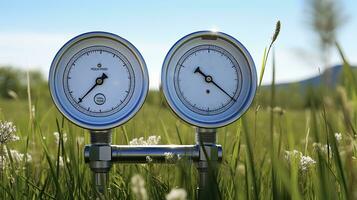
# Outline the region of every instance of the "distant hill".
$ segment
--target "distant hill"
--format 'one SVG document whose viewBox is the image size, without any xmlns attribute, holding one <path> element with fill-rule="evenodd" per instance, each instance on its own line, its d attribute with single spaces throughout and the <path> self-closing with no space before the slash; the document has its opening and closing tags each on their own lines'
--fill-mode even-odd
<svg viewBox="0 0 357 200">
<path fill-rule="evenodd" d="M 294 87 L 298 87 L 301 89 L 305 89 L 309 87 L 313 87 L 312 88 L 320 86 L 323 84 L 328 84 L 329 87 L 334 87 L 341 81 L 340 78 L 342 74 L 343 70 L 343 66 L 341 65 L 337 65 L 332 67 L 325 70 L 322 74 L 303 80 L 294 82 L 286 83 L 276 84 L 276 88 L 278 89 L 282 89 Z M 357 67 L 352 67 L 353 74 L 357 74 Z M 268 88 L 271 86 L 269 85 L 265 86 L 263 86 Z M 323 80 L 327 79 L 327 81 Z"/>
<path fill-rule="evenodd" d="M 307 108 L 312 106 L 321 105 L 323 101 L 324 97 L 323 90 L 320 90 L 322 86 L 331 89 L 335 88 L 338 84 L 342 82 L 343 69 L 343 65 L 336 65 L 336 66 L 329 68 L 319 75 L 303 80 L 294 82 L 286 83 L 276 84 L 275 91 L 275 104 L 284 108 L 291 108 L 298 109 Z M 270 106 L 271 102 L 271 85 L 262 86 L 261 95 L 259 95 L 259 101 L 261 105 L 266 106 Z M 357 78 L 357 67 L 352 67 L 352 72 Z"/>
</svg>

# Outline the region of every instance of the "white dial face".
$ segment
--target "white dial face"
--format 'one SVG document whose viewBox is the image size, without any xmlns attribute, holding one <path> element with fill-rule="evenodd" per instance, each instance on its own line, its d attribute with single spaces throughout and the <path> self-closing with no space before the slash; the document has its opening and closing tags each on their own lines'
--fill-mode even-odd
<svg viewBox="0 0 357 200">
<path fill-rule="evenodd" d="M 116 35 L 105 32 L 88 32 L 75 37 L 66 43 L 59 51 L 56 55 L 51 65 L 49 76 L 49 85 L 52 99 L 59 110 L 65 117 L 74 123 L 82 127 L 93 130 L 101 130 L 110 129 L 124 123 L 133 117 L 139 110 L 143 104 L 148 91 L 149 78 L 145 62 L 139 51 L 128 41 Z"/>
<path fill-rule="evenodd" d="M 215 115 L 223 112 L 231 106 L 236 101 L 240 91 L 240 87 L 241 73 L 239 65 L 232 55 L 222 48 L 214 45 L 201 45 L 191 49 L 182 56 L 176 66 L 174 77 L 175 81 L 175 88 L 178 96 L 185 106 L 197 113 L 205 115 Z"/>
<path fill-rule="evenodd" d="M 166 99 L 171 109 L 181 118 L 185 121 L 195 126 L 207 128 L 215 128 L 224 126 L 237 120 L 248 108 L 254 98 L 257 81 L 254 63 L 249 53 L 242 44 L 232 37 L 226 34 L 218 32 L 201 31 L 190 34 L 179 40 L 169 51 L 164 61 L 162 71 L 162 88 Z"/>
<path fill-rule="evenodd" d="M 127 104 L 131 97 L 133 92 L 135 79 L 132 67 L 125 57 L 120 53 L 113 49 L 102 46 L 93 46 L 84 49 L 75 54 L 67 65 L 64 75 L 64 90 L 68 99 L 76 109 L 85 114 L 93 116 L 107 116 L 119 111 Z"/>
</svg>

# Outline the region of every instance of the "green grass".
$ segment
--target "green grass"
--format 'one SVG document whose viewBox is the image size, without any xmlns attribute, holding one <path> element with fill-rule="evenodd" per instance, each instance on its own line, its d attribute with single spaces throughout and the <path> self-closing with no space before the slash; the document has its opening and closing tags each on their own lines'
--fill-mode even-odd
<svg viewBox="0 0 357 200">
<path fill-rule="evenodd" d="M 244 117 L 229 126 L 218 129 L 218 143 L 223 146 L 223 160 L 219 168 L 217 181 L 221 199 L 353 199 L 357 199 L 357 138 L 356 134 L 357 116 L 357 94 L 355 78 L 349 72 L 349 65 L 339 45 L 337 45 L 343 59 L 346 77 L 345 82 L 335 90 L 335 95 L 324 94 L 322 105 L 312 105 L 309 109 L 301 110 L 287 109 L 283 111 L 278 109 L 273 82 L 270 95 L 270 108 L 260 104 L 261 95 L 259 91 L 253 104 Z M 42 92 L 40 96 L 31 96 L 31 102 L 35 112 L 30 115 L 28 100 L 8 100 L 0 99 L 0 120 L 13 121 L 21 140 L 2 145 L 0 149 L 1 159 L 6 157 L 7 161 L 0 169 L 0 199 L 96 199 L 92 187 L 91 172 L 88 165 L 84 164 L 83 153 L 84 144 L 89 144 L 89 132 L 69 122 L 59 114 L 46 92 Z M 184 188 L 188 194 L 188 199 L 194 199 L 197 185 L 197 171 L 193 164 L 184 160 L 174 165 L 165 164 L 161 165 L 150 164 L 140 165 L 117 164 L 112 167 L 110 175 L 109 199 L 135 199 L 131 190 L 130 180 L 133 175 L 139 174 L 144 178 L 149 199 L 165 199 L 165 195 L 174 187 Z M 134 118 L 124 125 L 115 129 L 113 135 L 113 144 L 126 144 L 134 138 L 156 135 L 162 138 L 161 144 L 194 144 L 194 128 L 184 123 L 169 110 L 158 92 L 151 92 L 143 107 Z M 21 160 L 17 160 L 11 156 L 11 149 L 31 155 L 32 161 L 26 161 L 26 156 Z M 58 145 L 55 141 L 54 132 L 59 132 L 61 140 Z M 310 157 L 316 163 L 308 165 L 300 160 L 307 162 Z M 342 134 L 342 139 L 338 142 L 335 136 L 337 132 Z M 286 151 L 292 152 L 297 149 L 296 154 L 290 153 L 288 159 Z M 60 157 L 65 161 L 60 166 Z M 264 61 L 269 56 L 264 54 Z M 63 135 L 67 135 L 66 142 Z"/>
<path fill-rule="evenodd" d="M 326 107 L 325 110 L 286 110 L 284 114 L 274 112 L 267 108 L 260 108 L 256 113 L 257 101 L 241 120 L 218 130 L 218 142 L 223 145 L 224 158 L 220 166 L 218 181 L 221 195 L 223 199 L 269 199 L 273 198 L 316 199 L 352 199 L 357 197 L 353 190 L 357 185 L 356 180 L 357 165 L 356 156 L 356 139 L 350 129 L 346 126 L 345 117 L 342 110 L 339 106 Z M 85 199 L 93 197 L 90 170 L 83 160 L 83 143 L 79 144 L 77 138 L 84 137 L 85 144 L 89 144 L 89 135 L 87 131 L 77 127 L 66 120 L 58 113 L 51 103 L 38 101 L 36 105 L 48 105 L 35 107 L 35 115 L 33 123 L 29 122 L 27 101 L 0 100 L 0 107 L 3 120 L 12 121 L 17 125 L 20 141 L 12 142 L 7 145 L 8 149 L 15 149 L 23 153 L 28 152 L 32 157 L 32 161 L 12 162 L 1 171 L 0 191 L 0 199 L 35 199 L 42 198 L 49 199 L 54 198 L 59 199 L 80 198 Z M 115 165 L 111 171 L 110 195 L 115 199 L 131 199 L 130 179 L 133 175 L 139 173 L 146 179 L 146 186 L 150 199 L 164 199 L 171 188 L 178 187 L 186 188 L 190 199 L 194 199 L 197 177 L 197 173 L 195 167 L 189 163 L 182 162 L 177 165 Z M 113 144 L 128 144 L 124 133 L 125 129 L 128 139 L 153 135 L 160 135 L 162 139 L 161 144 L 180 144 L 180 140 L 185 144 L 194 144 L 194 129 L 180 120 L 168 109 L 158 104 L 145 104 L 138 114 L 125 125 L 114 130 L 113 139 Z M 299 161 L 289 162 L 284 158 L 285 150 L 299 150 L 305 155 L 312 157 L 317 163 L 306 171 L 302 172 L 299 168 Z M 67 134 L 67 141 L 60 148 L 55 142 L 54 132 L 59 131 L 55 121 L 59 123 L 60 131 Z M 314 142 L 331 145 L 331 156 L 315 151 L 313 147 Z M 64 162 L 64 166 L 59 166 L 57 161 L 59 156 L 68 157 L 69 162 Z M 343 140 L 337 143 L 334 138 L 334 132 L 342 132 Z M 352 126 L 356 127 L 354 115 L 352 115 Z"/>
</svg>

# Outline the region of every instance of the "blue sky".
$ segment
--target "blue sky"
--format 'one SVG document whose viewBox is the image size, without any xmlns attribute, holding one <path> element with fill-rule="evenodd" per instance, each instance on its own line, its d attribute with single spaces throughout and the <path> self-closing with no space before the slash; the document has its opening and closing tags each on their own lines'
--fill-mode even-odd
<svg viewBox="0 0 357 200">
<path fill-rule="evenodd" d="M 161 66 L 164 58 L 168 50 L 178 39 L 194 31 L 214 29 L 230 34 L 243 43 L 251 53 L 255 61 L 258 72 L 260 71 L 261 60 L 264 48 L 269 42 L 277 20 L 281 19 L 282 25 L 281 33 L 276 46 L 277 68 L 277 82 L 285 82 L 298 80 L 318 74 L 322 67 L 317 49 L 317 40 L 306 24 L 306 11 L 303 0 L 281 0 L 263 1 L 253 0 L 249 1 L 237 0 L 233 1 L 167 0 L 159 0 L 141 1 L 137 0 L 125 1 L 71 1 L 64 0 L 60 1 L 1 1 L 0 6 L 0 65 L 10 65 L 22 68 L 34 68 L 39 69 L 47 76 L 50 64 L 55 54 L 66 41 L 79 34 L 90 31 L 108 31 L 124 37 L 136 46 L 142 54 L 149 70 L 151 89 L 159 86 Z M 357 2 L 353 0 L 342 0 L 348 20 L 339 33 L 338 38 L 349 59 L 353 64 L 357 64 L 357 13 Z M 271 82 L 271 70 L 268 66 L 263 83 Z M 330 59 L 332 64 L 339 63 L 338 55 L 334 52 Z"/>
</svg>

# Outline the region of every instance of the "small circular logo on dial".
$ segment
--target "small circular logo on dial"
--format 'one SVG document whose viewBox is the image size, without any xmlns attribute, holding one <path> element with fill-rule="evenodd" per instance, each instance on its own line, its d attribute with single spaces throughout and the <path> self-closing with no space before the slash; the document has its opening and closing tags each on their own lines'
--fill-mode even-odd
<svg viewBox="0 0 357 200">
<path fill-rule="evenodd" d="M 97 93 L 94 97 L 94 102 L 98 105 L 103 105 L 105 103 L 106 99 L 105 95 L 101 93 Z"/>
<path fill-rule="evenodd" d="M 123 54 L 111 48 L 103 46 L 92 46 L 83 49 L 74 55 L 68 63 L 65 70 L 63 86 L 67 97 L 71 104 L 79 111 L 89 116 L 102 117 L 108 116 L 118 112 L 125 107 L 132 97 L 135 85 L 135 76 L 131 64 Z"/>
</svg>

